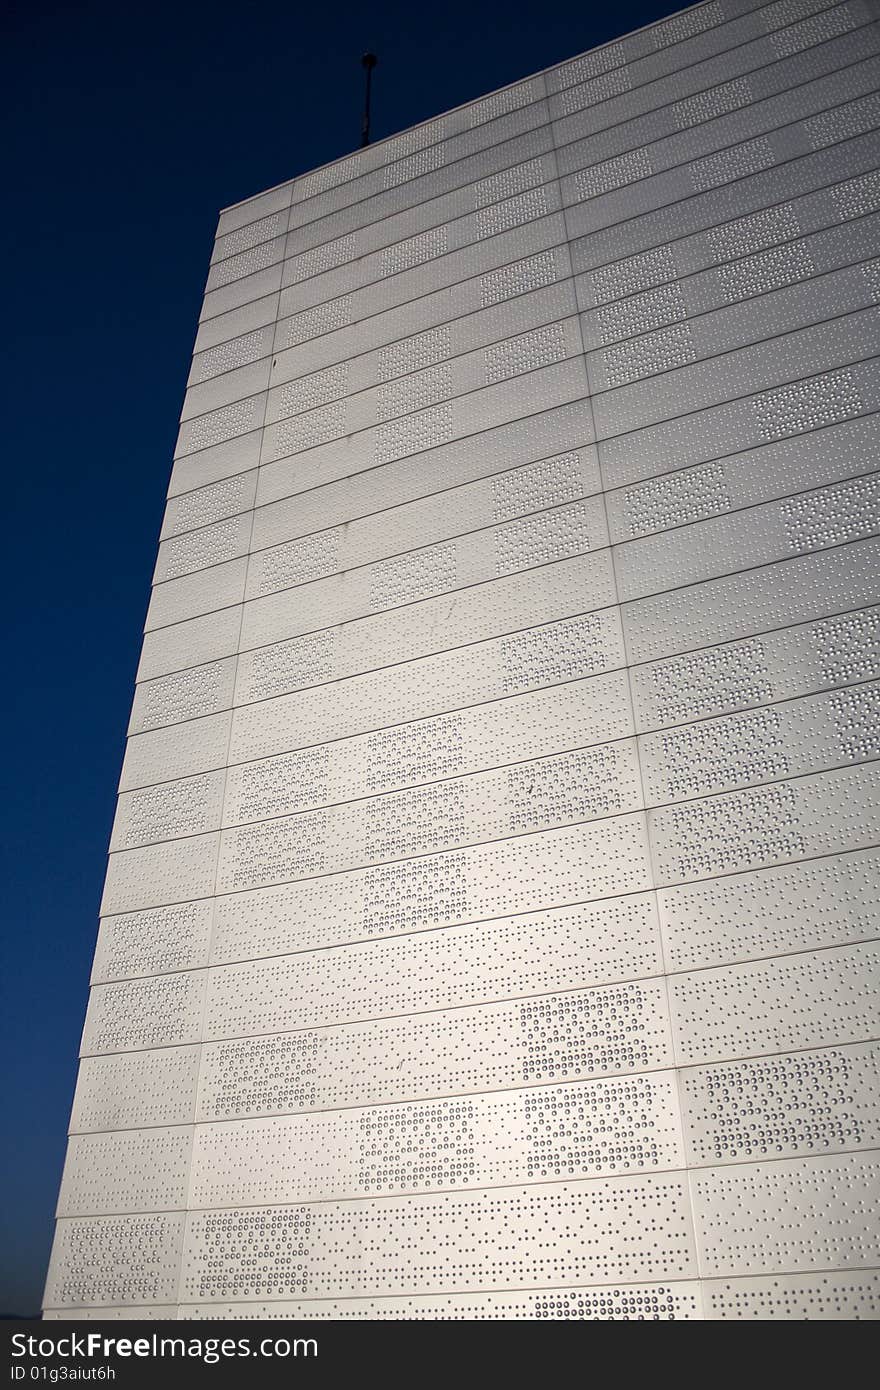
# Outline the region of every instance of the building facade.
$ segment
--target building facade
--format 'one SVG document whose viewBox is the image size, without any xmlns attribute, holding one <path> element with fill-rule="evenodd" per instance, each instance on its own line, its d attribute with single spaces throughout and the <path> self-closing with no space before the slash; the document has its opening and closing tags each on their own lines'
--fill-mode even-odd
<svg viewBox="0 0 880 1390">
<path fill-rule="evenodd" d="M 875 0 L 711 0 L 254 198 L 221 214 L 182 418 L 124 762 L 46 1300 L 46 1317 L 619 1318 L 864 1318 L 877 1315 L 877 939 L 878 569 L 877 548 L 880 47 Z"/>
</svg>

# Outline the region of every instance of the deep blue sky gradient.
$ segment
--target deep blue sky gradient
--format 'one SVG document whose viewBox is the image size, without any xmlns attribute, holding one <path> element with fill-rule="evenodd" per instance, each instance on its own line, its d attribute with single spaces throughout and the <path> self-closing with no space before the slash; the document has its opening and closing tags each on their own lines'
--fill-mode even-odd
<svg viewBox="0 0 880 1390">
<path fill-rule="evenodd" d="M 0 1313 L 38 1310 L 48 1254 L 118 776 L 174 439 L 218 209 L 352 150 L 359 143 L 362 50 L 372 46 L 381 56 L 375 77 L 374 136 L 378 139 L 680 8 L 673 0 L 591 7 L 578 0 L 542 4 L 479 0 L 294 3 L 118 3 L 18 1 L 2 20 L 2 160 L 5 341 L 13 353 L 5 372 L 4 618 L 2 856 L 4 944 L 0 1046 L 7 1076 L 1 1111 L 10 1142 L 0 1179 Z"/>
</svg>

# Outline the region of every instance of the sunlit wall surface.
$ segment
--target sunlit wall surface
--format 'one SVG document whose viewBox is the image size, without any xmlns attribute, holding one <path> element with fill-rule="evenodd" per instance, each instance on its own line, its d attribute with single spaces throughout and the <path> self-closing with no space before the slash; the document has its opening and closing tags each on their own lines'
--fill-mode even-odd
<svg viewBox="0 0 880 1390">
<path fill-rule="evenodd" d="M 124 765 L 46 1301 L 50 1316 L 428 1318 L 851 1318 L 876 1316 L 877 1043 L 875 1014 L 878 706 L 877 413 L 880 46 L 873 0 L 713 0 L 261 195 L 221 214 L 174 464 Z"/>
</svg>

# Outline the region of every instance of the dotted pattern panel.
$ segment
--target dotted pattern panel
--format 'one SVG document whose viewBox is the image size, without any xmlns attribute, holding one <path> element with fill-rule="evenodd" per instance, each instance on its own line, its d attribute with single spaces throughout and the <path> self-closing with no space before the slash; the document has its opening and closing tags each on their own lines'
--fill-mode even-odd
<svg viewBox="0 0 880 1390">
<path fill-rule="evenodd" d="M 167 1129 L 132 1130 L 124 1134 L 103 1134 L 72 1137 L 69 1143 L 58 1208 L 58 1216 L 80 1216 L 107 1213 L 181 1209 L 185 1204 L 193 1130 L 190 1126 Z"/>
<path fill-rule="evenodd" d="M 169 1046 L 154 1050 L 142 1050 L 105 1056 L 85 1057 L 81 1061 L 71 1120 L 71 1129 L 73 1133 L 134 1129 L 156 1125 L 190 1124 L 194 1118 L 200 1052 L 197 1046 Z"/>
<path fill-rule="evenodd" d="M 877 935 L 878 920 L 875 898 L 876 876 L 880 867 L 880 853 L 874 849 L 826 857 L 773 870 L 744 873 L 660 891 L 658 901 L 666 956 L 671 969 L 678 971 L 757 957 L 771 956 L 871 939 Z"/>
<path fill-rule="evenodd" d="M 775 442 L 779 438 L 797 438 L 877 409 L 879 377 L 874 361 L 848 365 L 826 373 L 798 375 L 796 367 L 792 372 L 798 380 L 785 386 L 798 398 L 805 392 L 815 404 L 788 414 L 785 427 L 775 432 L 770 412 L 779 402 L 776 386 L 767 392 L 760 391 L 729 403 L 692 413 L 602 442 L 603 469 L 611 486 L 620 485 Z"/>
<path fill-rule="evenodd" d="M 177 672 L 167 677 L 143 683 L 136 690 L 129 732 L 134 734 L 150 729 L 209 715 L 231 706 L 235 672 L 235 660 L 231 659 Z"/>
<path fill-rule="evenodd" d="M 123 983 L 99 984 L 92 987 L 83 1035 L 82 1055 L 122 1052 L 198 1041 L 206 977 L 203 970 L 130 980 Z"/>
<path fill-rule="evenodd" d="M 242 473 L 204 487 L 196 487 L 169 499 L 162 533 L 164 537 L 194 530 L 220 520 L 246 511 L 252 506 L 256 487 L 256 474 Z"/>
<path fill-rule="evenodd" d="M 256 396 L 189 420 L 182 428 L 177 453 L 182 454 L 191 453 L 209 446 L 218 444 L 259 427 L 264 397 Z"/>
<path fill-rule="evenodd" d="M 557 456 L 561 452 L 578 450 L 595 477 L 594 491 L 599 479 L 596 451 L 584 446 L 594 436 L 588 403 L 583 401 L 551 407 L 534 416 L 522 416 L 503 424 L 490 423 L 479 435 L 480 455 L 474 457 L 472 439 L 458 440 L 423 453 L 416 474 L 408 462 L 392 461 L 371 473 L 359 474 L 341 483 L 333 480 L 312 491 L 289 497 L 301 484 L 291 476 L 287 465 L 269 465 L 261 471 L 260 501 L 280 503 L 276 507 L 262 507 L 255 513 L 254 544 L 260 546 L 350 519 L 353 512 L 360 517 L 510 469 L 517 465 Z M 529 381 L 518 383 L 521 398 Z"/>
<path fill-rule="evenodd" d="M 804 1159 L 694 1174 L 692 1181 L 701 1265 L 710 1276 L 771 1272 L 774 1265 L 792 1270 L 876 1267 L 880 1258 L 877 1237 L 877 1205 L 880 1194 L 880 1175 L 876 1159 L 854 1155 L 827 1159 Z M 754 1213 L 761 1212 L 756 1230 Z"/>
<path fill-rule="evenodd" d="M 691 801 L 648 813 L 658 881 L 662 884 L 706 877 L 714 874 L 828 854 L 873 844 L 878 824 L 877 768 L 870 767 L 784 781 L 752 790 Z"/>
<path fill-rule="evenodd" d="M 876 451 L 880 437 L 880 417 L 870 414 L 823 428 L 803 438 L 776 440 L 729 458 L 713 460 L 605 494 L 611 540 L 620 541 L 706 519 L 745 506 L 872 471 L 876 466 Z"/>
<path fill-rule="evenodd" d="M 181 1319 L 384 1320 L 691 1320 L 700 1318 L 698 1284 L 680 1281 L 670 1285 L 630 1285 L 620 1288 L 558 1288 L 545 1292 L 521 1290 L 507 1294 L 389 1297 L 378 1299 L 279 1301 L 230 1304 L 181 1305 Z"/>
<path fill-rule="evenodd" d="M 560 163 L 577 172 L 562 179 L 563 199 L 575 205 L 571 218 L 571 234 L 575 237 L 660 208 L 670 208 L 669 221 L 675 219 L 678 203 L 719 190 L 730 183 L 759 175 L 809 153 L 870 130 L 874 117 L 872 98 L 858 95 L 852 103 L 839 104 L 844 96 L 871 92 L 877 76 L 868 57 L 857 72 L 817 74 L 813 80 L 753 102 L 748 107 L 672 135 L 662 135 L 656 140 L 654 118 L 641 118 L 612 129 L 601 137 L 576 142 L 560 152 Z M 629 144 L 628 152 L 603 158 L 586 170 L 577 167 Z M 817 111 L 814 140 L 808 127 Z M 847 111 L 846 118 L 837 119 L 837 113 Z M 667 126 L 673 125 L 670 110 Z"/>
<path fill-rule="evenodd" d="M 102 920 L 96 951 L 92 977 L 94 981 L 163 974 L 207 964 L 213 908 L 209 899 L 198 902 L 182 903 L 149 911 L 106 917 Z"/>
<path fill-rule="evenodd" d="M 184 774 L 221 767 L 226 757 L 232 714 L 228 709 L 225 713 L 190 719 L 130 736 L 127 744 L 120 784 L 121 790 L 149 785 Z M 206 779 L 207 796 L 195 798 L 205 806 L 210 800 L 210 779 Z"/>
<path fill-rule="evenodd" d="M 354 231 L 362 255 L 379 249 L 432 225 L 459 218 L 471 211 L 475 204 L 474 185 L 500 169 L 504 171 L 525 158 L 545 156 L 545 165 L 551 165 L 545 154 L 552 146 L 552 135 L 546 124 L 509 120 L 502 123 L 509 131 L 519 129 L 519 134 L 466 156 L 418 173 L 418 166 L 446 154 L 447 150 L 418 150 L 404 168 L 415 174 L 395 187 L 388 187 L 328 215 L 303 222 L 293 229 L 289 239 L 295 252 L 306 246 L 317 246 L 344 231 Z M 531 182 L 541 182 L 540 176 Z"/>
<path fill-rule="evenodd" d="M 246 648 L 265 645 L 300 632 L 313 631 L 429 598 L 434 595 L 481 584 L 496 575 L 520 572 L 529 568 L 601 548 L 607 541 L 604 513 L 599 499 L 589 500 L 495 528 L 489 528 L 375 563 L 364 570 L 359 568 L 312 582 L 298 595 L 295 613 L 291 614 L 291 595 L 276 583 L 276 594 L 246 603 L 242 618 L 241 645 Z"/>
<path fill-rule="evenodd" d="M 243 598 L 247 560 L 242 557 L 237 559 L 175 579 L 154 586 L 145 624 L 146 630 L 153 630 L 179 623 L 203 614 L 235 605 Z"/>
<path fill-rule="evenodd" d="M 138 670 L 138 680 L 144 680 L 179 672 L 191 666 L 212 663 L 233 654 L 237 646 L 241 620 L 241 609 L 238 603 L 201 616 L 187 619 L 147 633 L 143 643 L 141 660 Z"/>
<path fill-rule="evenodd" d="M 47 1282 L 45 1300 L 48 1306 L 66 1310 L 69 1305 L 100 1307 L 105 1305 L 166 1304 L 176 1300 L 180 1255 L 185 1217 L 181 1214 L 162 1213 L 136 1216 L 123 1215 L 59 1221 Z"/>
<path fill-rule="evenodd" d="M 875 1043 L 841 1048 L 799 1052 L 780 1057 L 756 1059 L 683 1071 L 682 1101 L 685 1136 L 691 1162 L 698 1165 L 799 1156 L 877 1147 L 880 1130 L 877 1112 L 877 1092 L 880 1081 L 880 1049 Z"/>
<path fill-rule="evenodd" d="M 155 1305 L 141 1305 L 133 1307 L 102 1307 L 100 1314 L 102 1321 L 122 1320 L 154 1320 L 158 1321 L 175 1320 L 180 1316 L 177 1305 L 159 1304 Z M 62 1309 L 54 1309 L 44 1308 L 42 1315 L 44 1320 L 83 1321 L 93 1321 L 94 1311 L 68 1308 Z"/>
<path fill-rule="evenodd" d="M 521 629 L 525 621 L 540 623 L 601 608 L 614 600 L 610 557 L 607 550 L 577 559 L 559 561 L 542 567 L 537 580 L 532 570 L 458 590 L 454 600 L 431 598 L 309 635 L 293 649 L 293 659 L 307 656 L 304 675 L 290 684 L 314 684 L 317 680 L 352 675 L 398 661 L 437 653 L 505 631 Z M 269 646 L 241 666 L 248 671 L 278 657 Z M 261 645 L 256 619 L 249 623 L 248 636 L 251 647 Z M 325 657 L 318 667 L 327 674 L 311 675 L 317 651 Z M 287 628 L 299 626 L 296 615 L 287 618 Z"/>
<path fill-rule="evenodd" d="M 660 1176 L 594 1183 L 538 1185 L 499 1192 L 451 1193 L 439 1198 L 418 1197 L 192 1214 L 188 1221 L 183 1267 L 183 1293 L 186 1300 L 403 1292 L 414 1282 L 429 1292 L 447 1287 L 494 1288 L 520 1284 L 552 1286 L 559 1281 L 558 1268 L 562 1263 L 580 1283 L 600 1283 L 640 1272 L 662 1278 L 694 1276 L 693 1246 L 684 1188 L 677 1178 Z M 257 1269 L 243 1277 L 239 1268 L 239 1256 L 257 1260 Z M 592 1230 L 592 1245 L 584 1247 L 579 1233 L 585 1225 Z M 499 1252 L 491 1266 L 482 1253 L 487 1246 Z"/>
<path fill-rule="evenodd" d="M 878 1316 L 876 1250 L 878 842 L 877 442 L 880 419 L 876 25 L 864 0 L 710 0 L 222 212 L 180 427 L 120 787 L 47 1294 L 47 1316 L 509 1319 L 858 1319 Z"/>
<path fill-rule="evenodd" d="M 624 605 L 622 611 L 630 658 L 640 663 L 677 652 L 687 652 L 715 642 L 722 643 L 745 632 L 759 632 L 836 614 L 877 603 L 876 573 L 877 543 L 870 540 L 748 571 Z"/>
<path fill-rule="evenodd" d="M 671 1048 L 663 982 L 648 981 L 439 1013 L 431 1012 L 397 1019 L 257 1037 L 206 1045 L 199 1085 L 199 1119 L 295 1110 L 316 1110 L 449 1094 L 453 1087 L 461 1093 L 626 1074 L 669 1066 Z"/>
<path fill-rule="evenodd" d="M 684 975 L 671 981 L 671 1003 L 677 1055 L 684 1062 L 730 1057 L 738 1052 L 760 1054 L 808 1044 L 846 1042 L 875 1032 L 878 948 L 875 944 L 838 948 Z M 798 999 L 798 1008 L 791 1008 L 791 999 Z"/>
<path fill-rule="evenodd" d="M 246 598 L 260 597 L 280 589 L 395 555 L 406 547 L 413 549 L 455 533 L 459 534 L 575 500 L 596 490 L 597 480 L 588 449 L 552 457 L 426 497 L 356 519 L 347 525 L 303 535 L 250 555 Z M 303 516 L 285 503 L 281 507 L 269 506 L 259 528 L 264 534 L 295 533 L 303 524 Z M 601 520 L 598 533 L 605 535 Z"/>
<path fill-rule="evenodd" d="M 156 583 L 174 579 L 193 571 L 210 567 L 235 558 L 247 551 L 250 534 L 250 515 L 239 516 L 162 543 L 154 579 Z"/>
<path fill-rule="evenodd" d="M 135 791 L 123 793 L 120 797 L 111 842 L 111 849 L 122 849 L 199 833 L 219 826 L 225 774 L 221 771 L 178 781 L 172 781 Z"/>
<path fill-rule="evenodd" d="M 307 459 L 288 462 L 278 473 L 288 478 L 305 464 L 315 486 L 449 444 L 454 441 L 584 397 L 587 385 L 576 319 L 565 322 L 565 353 L 557 352 L 554 344 L 523 357 L 523 363 L 534 360 L 539 365 L 516 373 L 504 371 L 496 380 L 482 370 L 482 351 L 388 384 L 377 391 L 368 391 L 268 426 L 264 436 L 264 457 L 267 462 L 283 462 L 288 456 L 310 451 Z"/>
<path fill-rule="evenodd" d="M 790 1275 L 781 1277 L 754 1279 L 741 1278 L 730 1281 L 708 1281 L 704 1287 L 706 1318 L 713 1320 L 877 1320 L 880 1309 L 880 1275 L 876 1272 L 865 1271 L 855 1274 Z"/>
<path fill-rule="evenodd" d="M 639 747 L 647 801 L 658 804 L 834 767 L 876 757 L 880 751 L 880 685 L 870 684 L 775 705 L 750 713 L 733 715 L 642 738 Z"/>
<path fill-rule="evenodd" d="M 600 437 L 627 433 L 651 424 L 764 390 L 756 412 L 759 436 L 770 440 L 782 434 L 804 431 L 860 413 L 860 401 L 850 394 L 839 397 L 833 386 L 839 377 L 816 388 L 820 393 L 814 405 L 796 389 L 782 391 L 782 383 L 816 374 L 820 362 L 828 362 L 834 368 L 862 357 L 877 354 L 880 344 L 875 310 L 866 308 L 827 324 L 800 329 L 771 342 L 744 347 L 710 360 L 678 368 L 673 364 L 656 378 L 606 391 L 594 398 L 595 426 Z"/>
<path fill-rule="evenodd" d="M 633 668 L 632 683 L 637 725 L 644 729 L 682 723 L 699 718 L 766 704 L 815 689 L 840 687 L 880 675 L 880 650 L 876 641 L 880 626 L 880 609 L 870 607 L 809 623 L 803 623 L 736 642 L 730 642 Z"/>
<path fill-rule="evenodd" d="M 844 541 L 875 535 L 880 527 L 880 477 L 871 477 L 852 481 L 713 520 L 694 524 L 685 537 L 664 534 L 625 543 L 615 554 L 615 565 L 622 599 L 632 599 L 662 589 L 673 589 L 711 578 L 740 566 L 747 568 L 790 555 L 837 545 Z"/>
<path fill-rule="evenodd" d="M 103 914 L 122 913 L 143 907 L 164 905 L 206 896 L 213 892 L 219 837 L 217 833 L 209 833 L 148 847 L 116 852 L 110 858 L 101 910 Z"/>
<path fill-rule="evenodd" d="M 347 680 L 339 678 L 332 632 L 267 648 L 241 658 L 241 700 L 260 701 L 259 707 L 243 709 L 235 716 L 229 758 L 235 763 L 286 749 L 296 729 L 296 741 L 306 744 L 384 726 L 386 719 L 395 722 L 411 719 L 601 672 L 623 664 L 623 644 L 617 612 L 606 610 L 519 631 Z M 309 687 L 328 681 L 317 692 Z"/>
</svg>

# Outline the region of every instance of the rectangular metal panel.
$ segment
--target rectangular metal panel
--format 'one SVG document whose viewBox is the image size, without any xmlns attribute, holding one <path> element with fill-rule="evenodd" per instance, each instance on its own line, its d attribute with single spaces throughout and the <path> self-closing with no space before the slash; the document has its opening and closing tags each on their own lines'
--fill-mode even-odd
<svg viewBox="0 0 880 1390">
<path fill-rule="evenodd" d="M 240 762 L 285 750 L 293 742 L 302 745 L 372 729 L 457 708 L 606 671 L 625 664 L 619 612 L 607 609 L 563 620 L 512 631 L 505 637 L 473 642 L 453 650 L 345 679 L 337 661 L 333 633 L 322 633 L 240 655 L 237 698 L 245 708 L 235 712 L 229 761 Z"/>
<path fill-rule="evenodd" d="M 230 766 L 225 791 L 224 823 L 230 825 L 398 789 L 432 779 L 543 756 L 568 748 L 573 750 L 631 733 L 631 713 L 625 676 L 620 672 L 480 706 L 354 738 L 342 739 L 261 761 Z"/>
<path fill-rule="evenodd" d="M 527 1285 L 553 1287 L 554 1275 L 540 1249 L 548 1241 L 574 1283 L 591 1284 L 616 1279 L 693 1277 L 695 1268 L 689 1210 L 680 1178 L 659 1176 L 585 1183 L 560 1183 L 430 1197 L 390 1198 L 285 1207 L 259 1207 L 233 1213 L 192 1212 L 188 1219 L 183 1264 L 182 1293 L 185 1300 L 228 1300 L 232 1294 L 246 1299 L 311 1295 L 401 1293 L 416 1283 L 426 1291 Z M 238 1258 L 258 1261 L 250 1276 L 242 1278 Z M 492 1266 L 485 1265 L 481 1252 L 487 1245 L 498 1253 Z M 592 1230 L 592 1244 L 585 1248 L 579 1233 L 585 1224 Z M 274 1253 L 284 1249 L 298 1252 L 296 1265 Z M 209 1249 L 219 1247 L 219 1257 L 209 1262 Z"/>
<path fill-rule="evenodd" d="M 114 1213 L 182 1209 L 186 1203 L 193 1132 L 192 1126 L 135 1130 L 120 1133 L 72 1136 L 69 1142 L 57 1214 L 64 1217 Z"/>
<path fill-rule="evenodd" d="M 170 1046 L 157 1049 L 82 1058 L 71 1120 L 71 1132 L 76 1133 L 129 1129 L 155 1125 L 190 1125 L 194 1118 L 200 1052 L 197 1046 Z"/>
<path fill-rule="evenodd" d="M 880 1063 L 880 1048 L 875 1044 L 861 1044 L 683 1070 L 682 1075 L 683 1121 L 690 1162 L 699 1166 L 717 1163 L 742 1163 L 758 1159 L 794 1157 L 815 1152 L 830 1153 L 876 1147 L 880 1136 L 876 1102 Z"/>
<path fill-rule="evenodd" d="M 794 1320 L 876 1320 L 880 1311 L 880 1272 L 860 1271 L 855 1274 L 839 1273 L 814 1275 L 798 1275 L 706 1281 L 704 1285 L 705 1317 L 709 1320 L 783 1319 Z"/>
<path fill-rule="evenodd" d="M 46 1305 L 66 1311 L 69 1305 L 100 1307 L 104 1305 L 173 1303 L 176 1298 L 184 1217 L 183 1213 L 162 1213 L 136 1216 L 115 1216 L 59 1220 L 50 1264 L 46 1290 Z"/>
<path fill-rule="evenodd" d="M 719 873 L 785 862 L 869 846 L 875 842 L 880 808 L 877 801 L 878 767 L 874 765 L 782 781 L 746 791 L 694 800 L 647 813 L 658 884 L 666 884 L 709 877 Z"/>
<path fill-rule="evenodd" d="M 760 1273 L 781 1265 L 788 1270 L 876 1267 L 880 1253 L 877 1242 L 878 1163 L 868 1154 L 829 1158 L 801 1159 L 788 1164 L 757 1164 L 693 1174 L 694 1205 L 702 1268 L 711 1276 Z M 763 1211 L 760 1228 L 755 1230 L 754 1212 Z"/>
<path fill-rule="evenodd" d="M 634 1285 L 550 1290 L 543 1292 L 519 1290 L 506 1294 L 462 1294 L 340 1299 L 274 1300 L 268 1303 L 180 1304 L 180 1319 L 218 1318 L 236 1320 L 268 1318 L 314 1320 L 567 1320 L 573 1318 L 595 1320 L 699 1320 L 700 1297 L 698 1282 L 677 1281 L 660 1285 Z M 858 1297 L 864 1289 L 853 1290 L 852 1307 L 873 1307 L 876 1293 L 872 1284 L 872 1299 Z M 832 1286 L 846 1297 L 842 1277 Z"/>
</svg>

